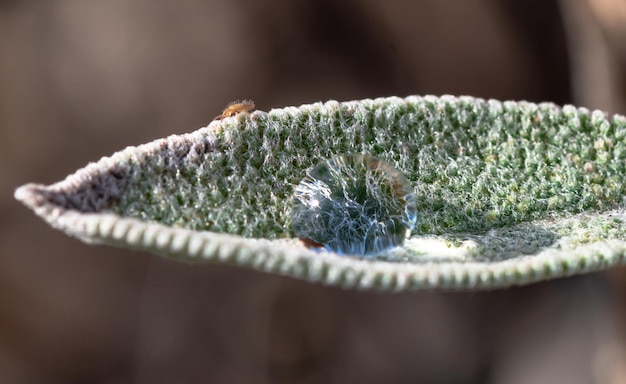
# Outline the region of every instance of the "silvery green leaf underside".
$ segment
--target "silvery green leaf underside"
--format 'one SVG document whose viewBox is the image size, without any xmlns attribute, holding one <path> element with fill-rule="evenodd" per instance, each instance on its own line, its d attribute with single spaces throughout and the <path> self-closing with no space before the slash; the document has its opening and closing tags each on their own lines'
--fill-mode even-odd
<svg viewBox="0 0 626 384">
<path fill-rule="evenodd" d="M 53 226 L 84 241 L 145 250 L 182 261 L 224 263 L 315 282 L 346 287 L 400 291 L 423 289 L 488 289 L 529 283 L 624 265 L 626 254 L 626 117 L 569 106 L 561 108 L 549 103 L 503 102 L 465 97 L 411 97 L 341 102 L 336 101 L 241 114 L 216 122 L 189 134 L 170 137 L 121 151 L 87 166 L 50 187 L 31 183 L 18 189 L 14 196 Z M 357 258 L 309 248 L 293 236 L 290 214 L 293 191 L 308 169 L 324 159 L 347 153 L 365 153 L 381 158 L 402 172 L 413 186 L 417 200 L 418 224 L 403 245 L 375 257 Z"/>
</svg>

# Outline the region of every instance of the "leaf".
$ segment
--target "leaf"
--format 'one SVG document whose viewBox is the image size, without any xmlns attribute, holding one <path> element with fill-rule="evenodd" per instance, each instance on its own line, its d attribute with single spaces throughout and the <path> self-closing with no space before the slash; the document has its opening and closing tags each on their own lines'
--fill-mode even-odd
<svg viewBox="0 0 626 384">
<path fill-rule="evenodd" d="M 575 107 L 454 97 L 405 97 L 345 102 L 328 102 L 227 117 L 195 132 L 128 148 L 89 165 L 50 187 L 30 183 L 16 190 L 15 197 L 56 228 L 89 243 L 98 243 L 145 250 L 186 262 L 213 262 L 231 264 L 306 280 L 347 287 L 400 291 L 422 289 L 488 289 L 529 283 L 603 269 L 625 263 L 626 250 L 626 118 Z M 292 193 L 308 169 L 325 159 L 346 153 L 367 153 L 387 161 L 403 173 L 414 187 L 419 214 L 417 227 L 403 245 L 377 257 L 359 258 L 306 248 L 292 233 L 290 214 Z"/>
</svg>

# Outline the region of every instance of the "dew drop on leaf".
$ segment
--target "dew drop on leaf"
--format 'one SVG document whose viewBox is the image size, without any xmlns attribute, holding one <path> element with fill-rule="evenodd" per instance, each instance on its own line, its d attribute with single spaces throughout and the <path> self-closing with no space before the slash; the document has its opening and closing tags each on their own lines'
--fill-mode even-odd
<svg viewBox="0 0 626 384">
<path fill-rule="evenodd" d="M 292 220 L 296 236 L 302 239 L 323 245 L 327 250 L 341 254 L 364 256 L 374 255 L 402 244 L 416 224 L 417 210 L 413 190 L 407 179 L 397 170 L 389 164 L 373 156 L 362 154 L 349 154 L 334 157 L 309 170 L 303 180 L 295 189 L 293 201 Z"/>
</svg>

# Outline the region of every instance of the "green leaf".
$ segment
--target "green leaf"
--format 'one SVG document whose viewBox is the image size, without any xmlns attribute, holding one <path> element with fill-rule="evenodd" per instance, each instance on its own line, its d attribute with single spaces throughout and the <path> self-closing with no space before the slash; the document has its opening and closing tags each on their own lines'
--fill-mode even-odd
<svg viewBox="0 0 626 384">
<path fill-rule="evenodd" d="M 549 103 L 503 102 L 465 97 L 412 97 L 341 102 L 333 101 L 228 117 L 190 134 L 169 137 L 113 154 L 50 186 L 28 184 L 18 189 L 14 196 L 55 227 L 84 241 L 146 250 L 183 261 L 227 263 L 316 282 L 347 287 L 403 291 L 421 289 L 487 289 L 523 284 L 602 269 L 625 263 L 626 249 L 626 117 L 567 106 L 561 108 Z M 325 159 L 346 153 L 365 153 L 383 159 L 401 171 L 414 187 L 419 214 L 417 227 L 402 246 L 375 257 L 359 258 L 309 249 L 293 236 L 290 215 L 292 193 L 308 169 Z"/>
</svg>

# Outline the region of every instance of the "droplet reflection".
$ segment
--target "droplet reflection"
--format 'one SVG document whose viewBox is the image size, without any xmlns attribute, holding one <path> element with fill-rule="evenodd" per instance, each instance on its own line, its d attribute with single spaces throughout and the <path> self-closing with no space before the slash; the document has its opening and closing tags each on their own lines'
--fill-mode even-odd
<svg viewBox="0 0 626 384">
<path fill-rule="evenodd" d="M 292 219 L 296 236 L 321 244 L 328 250 L 342 254 L 363 256 L 374 255 L 399 245 L 408 237 L 416 222 L 417 212 L 413 190 L 405 177 L 388 163 L 369 155 L 350 154 L 335 157 L 322 163 L 307 172 L 306 176 L 296 188 L 293 201 Z"/>
</svg>

